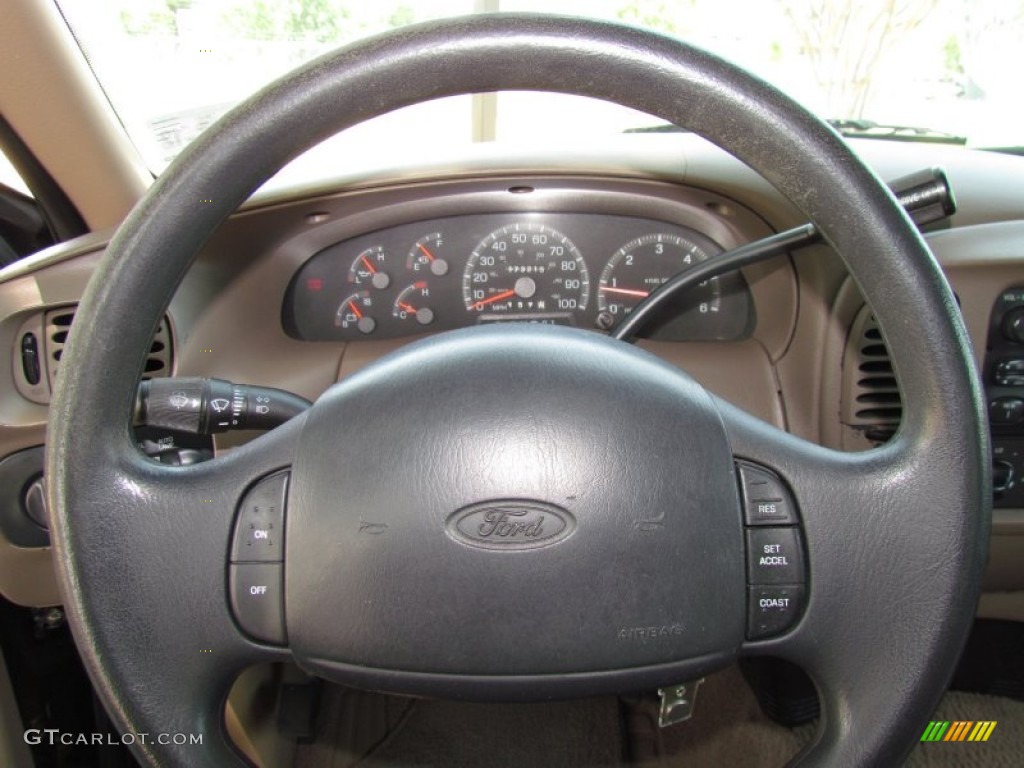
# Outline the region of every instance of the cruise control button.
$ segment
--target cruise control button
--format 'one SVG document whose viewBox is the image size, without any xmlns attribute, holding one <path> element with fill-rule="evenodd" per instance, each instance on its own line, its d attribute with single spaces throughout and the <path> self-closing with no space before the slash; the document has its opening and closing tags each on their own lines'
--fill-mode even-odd
<svg viewBox="0 0 1024 768">
<path fill-rule="evenodd" d="M 231 606 L 236 619 L 244 631 L 253 638 L 274 644 L 282 645 L 286 642 L 283 599 L 283 565 L 278 563 L 231 564 L 229 579 Z"/>
<path fill-rule="evenodd" d="M 748 621 L 747 636 L 751 641 L 782 633 L 793 625 L 800 614 L 804 597 L 804 588 L 799 585 L 787 585 L 783 586 L 748 586 Z"/>
<path fill-rule="evenodd" d="M 236 520 L 231 557 L 232 562 L 282 562 L 284 553 L 283 544 L 286 493 L 288 472 L 281 472 L 261 480 L 246 493 L 242 500 Z"/>
<path fill-rule="evenodd" d="M 738 466 L 744 505 L 745 519 L 746 525 L 790 525 L 798 523 L 795 504 L 790 494 L 780 479 L 773 473 L 760 467 L 739 462 Z"/>
<path fill-rule="evenodd" d="M 754 585 L 779 584 L 798 584 L 804 582 L 803 560 L 798 529 L 794 527 L 784 528 L 751 528 L 746 531 L 747 540 L 748 582 Z"/>
</svg>

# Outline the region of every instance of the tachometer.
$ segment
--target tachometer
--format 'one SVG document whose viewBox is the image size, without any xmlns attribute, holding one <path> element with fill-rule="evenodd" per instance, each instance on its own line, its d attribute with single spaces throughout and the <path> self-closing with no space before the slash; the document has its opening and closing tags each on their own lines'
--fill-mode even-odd
<svg viewBox="0 0 1024 768">
<path fill-rule="evenodd" d="M 487 235 L 472 252 L 463 275 L 463 298 L 467 310 L 474 313 L 539 314 L 564 314 L 586 310 L 589 294 L 589 273 L 579 250 L 564 234 L 538 223 L 520 222 L 505 226 Z"/>
<path fill-rule="evenodd" d="M 613 255 L 602 271 L 597 289 L 598 327 L 609 328 L 620 318 L 630 312 L 634 306 L 671 277 L 706 259 L 711 255 L 706 248 L 683 236 L 665 233 L 656 233 L 643 236 L 627 243 Z M 685 298 L 686 306 L 693 306 L 699 314 L 718 313 L 721 301 L 721 288 L 717 278 L 711 278 L 693 289 Z"/>
</svg>

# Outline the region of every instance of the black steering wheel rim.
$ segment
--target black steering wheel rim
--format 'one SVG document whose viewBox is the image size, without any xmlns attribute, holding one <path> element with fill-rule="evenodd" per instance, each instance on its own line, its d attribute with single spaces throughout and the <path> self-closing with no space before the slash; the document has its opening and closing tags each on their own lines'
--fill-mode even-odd
<svg viewBox="0 0 1024 768">
<path fill-rule="evenodd" d="M 219 726 L 226 688 L 239 669 L 255 660 L 287 659 L 283 651 L 259 647 L 239 635 L 227 614 L 222 562 L 237 491 L 267 470 L 291 464 L 301 418 L 227 457 L 189 469 L 153 466 L 135 450 L 128 427 L 135 386 L 152 333 L 194 257 L 217 226 L 283 163 L 338 130 L 417 101 L 470 92 L 516 89 L 563 91 L 615 101 L 674 121 L 714 141 L 758 171 L 809 217 L 845 260 L 884 330 L 906 400 L 903 426 L 893 442 L 872 452 L 840 457 L 779 433 L 719 402 L 734 455 L 755 460 L 769 457 L 814 512 L 807 520 L 808 549 L 822 563 L 803 627 L 790 638 L 759 644 L 750 653 L 776 653 L 803 663 L 819 686 L 825 710 L 818 738 L 798 759 L 806 765 L 892 763 L 905 755 L 948 679 L 973 617 L 987 543 L 990 484 L 984 411 L 965 329 L 941 271 L 896 201 L 835 133 L 782 94 L 709 54 L 639 30 L 577 19 L 515 15 L 476 17 L 421 25 L 359 43 L 306 66 L 242 104 L 179 156 L 117 231 L 80 305 L 51 412 L 47 464 L 48 490 L 61 582 L 76 639 L 100 695 L 121 728 L 134 733 L 197 730 L 211 735 L 201 749 L 175 744 L 135 744 L 141 756 L 170 764 L 221 764 L 233 752 Z M 827 599 L 845 584 L 849 610 L 877 611 L 853 627 Z M 829 483 L 846 478 L 838 510 L 863 512 L 860 520 L 828 512 Z M 187 646 L 197 631 L 192 621 L 221 652 L 206 659 Z M 195 507 L 203 495 L 223 503 L 221 519 Z M 172 595 L 161 580 L 175 575 L 188 577 Z M 893 597 L 874 594 L 886 582 L 903 590 Z"/>
</svg>

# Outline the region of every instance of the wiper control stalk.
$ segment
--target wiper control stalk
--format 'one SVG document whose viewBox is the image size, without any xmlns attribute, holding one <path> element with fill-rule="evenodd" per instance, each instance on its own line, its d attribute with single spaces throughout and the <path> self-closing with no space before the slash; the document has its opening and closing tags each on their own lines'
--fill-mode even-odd
<svg viewBox="0 0 1024 768">
<path fill-rule="evenodd" d="M 179 378 L 160 378 L 142 382 L 138 390 L 135 411 L 135 423 L 187 433 L 202 435 L 245 429 L 258 430 L 272 429 L 308 409 L 312 404 L 303 398 L 283 390 L 275 388 L 237 384 L 216 378 L 183 377 Z"/>
</svg>

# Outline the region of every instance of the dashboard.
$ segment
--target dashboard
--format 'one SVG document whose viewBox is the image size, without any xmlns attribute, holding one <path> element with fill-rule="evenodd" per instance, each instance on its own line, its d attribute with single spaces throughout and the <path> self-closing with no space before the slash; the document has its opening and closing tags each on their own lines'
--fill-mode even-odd
<svg viewBox="0 0 1024 768">
<path fill-rule="evenodd" d="M 335 180 L 329 185 L 259 193 L 216 232 L 185 275 L 146 363 L 153 375 L 206 376 L 284 389 L 313 400 L 336 382 L 416 338 L 470 325 L 513 321 L 564 324 L 603 333 L 669 275 L 804 221 L 761 177 L 695 137 L 677 136 L 630 144 L 598 159 L 585 152 L 482 150 L 479 157 L 434 158 L 427 164 Z M 895 381 L 859 373 L 885 369 L 885 347 L 869 311 L 840 259 L 823 244 L 710 280 L 648 328 L 637 344 L 686 372 L 715 395 L 801 437 L 842 451 L 869 448 L 875 431 L 898 424 L 900 403 Z M 857 148 L 883 179 L 893 179 L 932 164 L 945 167 L 961 205 L 956 217 L 926 234 L 928 241 L 958 296 L 980 369 L 1009 421 L 1024 390 L 1000 384 L 1022 356 L 1006 334 L 1024 296 L 1024 163 L 1002 155 L 863 141 Z M 22 261 L 0 274 L 0 374 L 14 385 L 0 390 L 0 448 L 25 474 L 5 484 L 18 491 L 39 478 L 50 394 L 63 345 L 74 331 L 74 310 L 111 234 L 98 233 Z M 1020 590 L 1024 516 L 1021 512 L 1024 466 L 1021 423 L 999 425 L 994 442 L 1001 480 L 1012 479 L 997 501 L 987 590 Z M 59 600 L 45 534 L 19 543 L 0 530 L 0 591 L 22 605 L 49 605 Z M 226 452 L 252 438 L 252 432 L 217 435 L 212 448 Z M 148 441 L 161 450 L 174 450 L 174 438 L 153 434 Z M 29 381 L 26 348 L 40 369 Z"/>
</svg>

